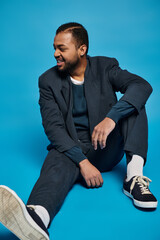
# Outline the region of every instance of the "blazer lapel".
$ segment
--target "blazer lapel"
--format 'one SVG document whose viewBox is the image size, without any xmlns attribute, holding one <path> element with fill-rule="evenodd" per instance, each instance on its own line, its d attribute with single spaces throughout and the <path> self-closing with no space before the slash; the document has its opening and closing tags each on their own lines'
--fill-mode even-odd
<svg viewBox="0 0 160 240">
<path fill-rule="evenodd" d="M 90 129 L 90 134 L 92 135 L 93 130 L 95 126 L 99 123 L 99 113 L 100 95 L 100 87 L 98 83 L 98 79 L 97 78 L 92 71 L 91 67 L 89 65 L 90 63 L 88 59 L 88 62 L 85 74 L 84 83 L 85 95 L 87 104 L 89 121 Z"/>
<path fill-rule="evenodd" d="M 66 104 L 67 108 L 69 107 L 70 97 L 70 84 L 68 80 L 68 77 L 64 78 L 62 80 L 62 85 L 61 92 Z"/>
<path fill-rule="evenodd" d="M 99 114 L 100 94 L 100 86 L 98 82 L 97 76 L 94 76 L 94 74 L 92 71 L 90 64 L 89 59 L 88 60 L 87 67 L 85 72 L 84 81 L 84 88 L 86 100 L 87 104 L 89 121 L 90 133 L 92 135 L 93 130 L 95 126 L 99 123 Z M 69 76 L 65 76 L 67 77 L 62 79 L 62 87 L 61 92 L 65 101 L 67 111 L 66 114 L 66 126 L 70 135 L 73 139 L 78 140 L 78 138 L 77 134 L 72 115 L 73 100 L 72 99 L 72 85 Z"/>
<path fill-rule="evenodd" d="M 66 118 L 66 126 L 70 135 L 73 139 L 78 140 L 78 138 L 72 115 L 73 102 L 72 97 L 72 87 L 71 83 L 70 78 L 68 75 L 66 78 L 62 80 L 62 87 L 61 92 L 65 101 L 67 109 Z"/>
</svg>

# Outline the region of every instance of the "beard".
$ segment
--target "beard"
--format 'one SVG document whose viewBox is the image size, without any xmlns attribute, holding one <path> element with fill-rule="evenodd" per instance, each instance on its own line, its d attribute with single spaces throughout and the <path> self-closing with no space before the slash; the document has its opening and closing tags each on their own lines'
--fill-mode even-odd
<svg viewBox="0 0 160 240">
<path fill-rule="evenodd" d="M 69 73 L 74 72 L 74 71 L 77 67 L 79 64 L 80 60 L 78 57 L 73 61 L 72 62 L 70 61 L 71 62 L 64 60 L 66 59 L 63 59 L 65 64 L 65 65 L 62 69 L 58 68 L 59 71 L 62 72 L 68 72 Z"/>
</svg>

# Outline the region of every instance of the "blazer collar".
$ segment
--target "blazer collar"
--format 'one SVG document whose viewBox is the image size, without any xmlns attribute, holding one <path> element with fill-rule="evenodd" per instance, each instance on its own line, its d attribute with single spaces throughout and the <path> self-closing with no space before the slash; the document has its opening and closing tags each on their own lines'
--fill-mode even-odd
<svg viewBox="0 0 160 240">
<path fill-rule="evenodd" d="M 84 83 L 85 95 L 87 104 L 89 121 L 90 129 L 91 136 L 95 125 L 97 125 L 98 124 L 99 114 L 100 93 L 100 86 L 98 82 L 99 81 L 98 76 L 95 75 L 93 71 L 93 67 L 91 65 L 90 58 L 88 55 L 87 62 L 88 60 L 87 67 L 85 72 Z"/>
<path fill-rule="evenodd" d="M 90 134 L 92 134 L 94 127 L 94 126 L 98 124 L 99 113 L 100 93 L 100 86 L 98 83 L 99 79 L 98 78 L 94 73 L 91 65 L 90 58 L 91 57 L 87 56 L 87 65 L 84 77 L 84 88 L 86 100 L 87 104 L 89 121 L 90 129 Z M 72 115 L 72 108 L 73 104 L 72 99 L 72 84 L 70 80 L 70 76 L 66 75 L 62 80 L 62 86 L 61 91 L 66 104 L 66 108 L 67 114 L 66 122 L 68 126 L 68 131 L 72 126 L 71 122 L 74 126 L 74 123 Z M 72 128 L 71 132 L 73 133 L 74 131 L 74 137 L 76 133 L 72 127 Z"/>
<path fill-rule="evenodd" d="M 72 97 L 72 85 L 69 74 L 68 76 L 65 77 L 65 79 L 62 79 L 62 87 L 61 92 L 65 101 L 66 108 L 65 106 L 66 112 L 66 126 L 71 137 L 77 141 L 78 141 L 78 138 L 72 115 L 73 102 Z"/>
<path fill-rule="evenodd" d="M 67 108 L 70 107 L 71 95 L 71 83 L 69 75 L 68 75 L 64 78 L 62 78 L 62 86 L 61 91 L 64 99 L 66 103 Z"/>
</svg>

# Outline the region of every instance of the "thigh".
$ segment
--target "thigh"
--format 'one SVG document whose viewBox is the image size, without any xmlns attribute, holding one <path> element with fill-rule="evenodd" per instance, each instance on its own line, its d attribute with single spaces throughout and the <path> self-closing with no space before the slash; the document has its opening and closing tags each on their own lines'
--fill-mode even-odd
<svg viewBox="0 0 160 240">
<path fill-rule="evenodd" d="M 88 153 L 87 156 L 90 162 L 101 172 L 109 171 L 115 166 L 119 163 L 122 158 L 124 154 L 123 147 L 124 149 L 124 143 L 123 138 L 120 133 L 119 125 L 118 124 L 111 134 L 108 137 L 106 143 L 106 147 L 103 149 L 102 150 L 98 144 L 98 146 L 97 150 L 94 150 L 93 146 Z"/>
</svg>

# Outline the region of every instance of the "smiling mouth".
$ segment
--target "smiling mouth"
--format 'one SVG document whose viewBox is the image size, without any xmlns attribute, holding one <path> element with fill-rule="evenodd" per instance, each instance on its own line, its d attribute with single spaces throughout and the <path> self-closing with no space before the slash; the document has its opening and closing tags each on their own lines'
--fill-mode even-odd
<svg viewBox="0 0 160 240">
<path fill-rule="evenodd" d="M 61 66 L 64 62 L 63 60 L 59 60 L 58 58 L 57 62 L 57 66 Z"/>
</svg>

